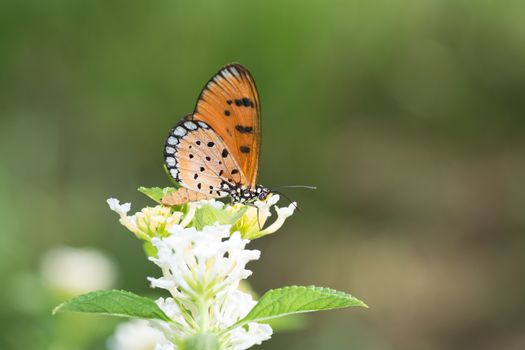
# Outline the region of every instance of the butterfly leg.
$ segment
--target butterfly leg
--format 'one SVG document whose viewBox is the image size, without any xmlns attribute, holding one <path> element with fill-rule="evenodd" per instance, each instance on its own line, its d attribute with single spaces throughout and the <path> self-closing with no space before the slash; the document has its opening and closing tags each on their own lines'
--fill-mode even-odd
<svg viewBox="0 0 525 350">
<path fill-rule="evenodd" d="M 257 212 L 257 220 L 259 231 L 262 231 L 263 229 L 260 220 L 260 211 L 259 207 L 254 204 L 249 202 L 245 202 L 244 205 L 256 208 Z"/>
</svg>

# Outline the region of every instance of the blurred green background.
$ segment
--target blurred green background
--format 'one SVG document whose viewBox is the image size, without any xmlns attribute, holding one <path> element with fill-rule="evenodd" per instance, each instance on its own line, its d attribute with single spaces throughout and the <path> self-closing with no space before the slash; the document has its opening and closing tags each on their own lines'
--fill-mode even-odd
<svg viewBox="0 0 525 350">
<path fill-rule="evenodd" d="M 303 207 L 278 234 L 253 243 L 264 252 L 260 261 L 251 264 L 253 286 L 258 292 L 288 284 L 314 284 L 348 291 L 365 300 L 371 309 L 334 311 L 309 316 L 307 329 L 277 334 L 258 349 L 357 349 L 361 350 L 478 349 L 525 349 L 525 5 L 523 1 L 412 0 L 250 1 L 125 1 L 5 0 L 0 3 L 0 349 L 107 349 L 106 341 L 118 320 L 100 317 L 50 316 L 50 309 L 65 296 L 51 290 L 42 277 L 44 254 L 57 246 L 93 247 L 108 256 L 116 269 L 113 287 L 152 294 L 145 277 L 160 274 L 146 259 L 138 241 L 118 223 L 117 217 L 104 202 L 110 195 L 133 203 L 132 211 L 152 202 L 134 190 L 139 186 L 166 186 L 170 184 L 162 169 L 162 146 L 169 128 L 192 109 L 202 86 L 225 63 L 239 62 L 250 68 L 259 87 L 263 111 L 263 146 L 259 181 L 269 187 L 287 184 L 318 185 L 318 191 L 290 190 L 286 192 Z"/>
</svg>

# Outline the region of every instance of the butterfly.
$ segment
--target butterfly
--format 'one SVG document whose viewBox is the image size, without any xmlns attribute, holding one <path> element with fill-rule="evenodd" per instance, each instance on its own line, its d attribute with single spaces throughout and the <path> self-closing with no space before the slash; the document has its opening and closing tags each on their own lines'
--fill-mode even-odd
<svg viewBox="0 0 525 350">
<path fill-rule="evenodd" d="M 254 80 L 248 69 L 239 64 L 229 64 L 217 72 L 207 83 L 199 96 L 194 112 L 181 120 L 171 129 L 164 145 L 164 162 L 169 175 L 182 186 L 175 191 L 162 198 L 161 203 L 170 206 L 206 199 L 225 197 L 229 196 L 232 202 L 250 204 L 258 200 L 265 200 L 270 194 L 270 190 L 257 184 L 258 169 L 261 141 L 261 112 L 259 96 Z"/>
</svg>

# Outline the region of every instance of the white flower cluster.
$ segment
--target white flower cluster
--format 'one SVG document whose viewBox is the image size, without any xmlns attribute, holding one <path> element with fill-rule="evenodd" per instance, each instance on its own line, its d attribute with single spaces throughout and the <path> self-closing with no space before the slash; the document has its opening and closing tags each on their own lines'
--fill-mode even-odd
<svg viewBox="0 0 525 350">
<path fill-rule="evenodd" d="M 251 323 L 247 329 L 241 327 L 228 330 L 233 324 L 245 317 L 256 303 L 249 294 L 238 290 L 239 282 L 251 275 L 251 271 L 245 269 L 245 265 L 252 260 L 258 260 L 260 251 L 244 249 L 249 240 L 241 238 L 239 232 L 230 235 L 230 225 L 206 226 L 201 232 L 191 228 L 174 227 L 169 238 L 155 238 L 151 241 L 158 251 L 158 257 L 150 259 L 162 269 L 163 277 L 150 279 L 152 286 L 168 290 L 172 297 L 158 300 L 158 306 L 174 321 L 170 323 L 159 321 L 154 322 L 162 331 L 171 344 L 164 344 L 162 349 L 176 349 L 176 343 L 195 334 L 210 332 L 218 337 L 222 349 L 243 350 L 270 338 L 272 331 L 270 325 Z"/>
<path fill-rule="evenodd" d="M 184 212 L 161 206 L 146 208 L 131 216 L 127 215 L 130 210 L 130 203 L 121 204 L 117 199 L 112 198 L 107 201 L 111 209 L 119 214 L 121 223 L 141 239 L 148 241 L 155 247 L 156 253 L 149 259 L 161 268 L 162 276 L 157 278 L 149 278 L 152 287 L 168 290 L 172 297 L 158 299 L 157 304 L 172 321 L 150 321 L 150 325 L 161 331 L 164 335 L 163 340 L 158 342 L 155 350 L 175 350 L 180 348 L 180 344 L 199 334 L 213 334 L 218 340 L 221 350 L 245 350 L 270 338 L 272 334 L 272 328 L 266 324 L 250 323 L 244 327 L 233 327 L 236 323 L 245 317 L 256 304 L 251 295 L 239 290 L 239 282 L 252 274 L 245 267 L 248 262 L 259 258 L 260 254 L 259 250 L 249 250 L 245 247 L 251 240 L 277 231 L 294 211 L 295 203 L 283 208 L 276 207 L 279 195 L 273 195 L 263 202 L 256 202 L 254 207 L 247 207 L 241 204 L 227 205 L 215 200 L 211 200 L 189 203 Z M 275 208 L 277 217 L 274 222 L 263 228 L 271 214 L 271 207 Z M 233 218 L 229 224 L 220 224 L 215 221 L 217 217 Z"/>
</svg>

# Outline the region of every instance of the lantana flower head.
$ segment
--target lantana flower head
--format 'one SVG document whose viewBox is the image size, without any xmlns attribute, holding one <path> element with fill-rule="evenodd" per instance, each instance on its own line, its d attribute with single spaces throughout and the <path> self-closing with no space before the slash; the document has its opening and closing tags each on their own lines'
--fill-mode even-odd
<svg viewBox="0 0 525 350">
<path fill-rule="evenodd" d="M 185 227 L 195 223 L 195 216 L 199 217 L 203 212 L 210 213 L 203 224 L 213 224 L 218 222 L 217 218 L 228 218 L 232 233 L 238 230 L 243 238 L 254 239 L 276 232 L 293 213 L 297 205 L 293 203 L 286 207 L 279 207 L 275 204 L 280 200 L 279 195 L 272 195 L 265 201 L 256 201 L 253 206 L 247 206 L 240 204 L 225 204 L 216 200 L 206 200 L 190 203 L 183 208 L 171 208 L 160 205 L 153 207 L 147 207 L 129 217 L 128 213 L 131 209 L 131 203 L 120 204 L 119 200 L 112 198 L 106 200 L 111 209 L 120 215 L 120 223 L 142 240 L 150 241 L 152 237 L 167 237 L 170 229 L 175 225 Z M 272 216 L 271 210 L 272 206 L 277 213 L 277 217 L 273 223 L 267 225 L 267 221 Z"/>
<path fill-rule="evenodd" d="M 156 300 L 159 306 L 174 322 L 153 321 L 164 333 L 175 349 L 177 344 L 195 334 L 209 332 L 217 336 L 221 344 L 221 349 L 243 350 L 270 338 L 273 329 L 267 324 L 250 323 L 247 328 L 240 327 L 228 329 L 247 314 L 256 303 L 250 294 L 238 290 L 240 281 L 251 275 L 251 271 L 245 269 L 247 262 L 259 259 L 260 251 L 245 249 L 250 240 L 242 239 L 238 231 L 230 235 L 231 225 L 211 225 L 199 231 L 194 228 L 173 227 L 169 237 L 152 239 L 152 244 L 157 248 L 158 257 L 150 259 L 161 268 L 164 276 L 157 278 L 149 278 L 151 286 L 166 289 L 172 297 Z"/>
<path fill-rule="evenodd" d="M 151 208 L 145 208 L 129 217 L 128 213 L 131 208 L 130 203 L 121 204 L 117 199 L 112 198 L 107 201 L 111 209 L 119 214 L 121 223 L 139 238 L 150 242 L 156 253 L 148 258 L 161 269 L 162 277 L 148 277 L 152 287 L 165 289 L 170 293 L 169 297 L 157 299 L 156 303 L 172 321 L 150 321 L 150 325 L 163 332 L 165 340 L 157 346 L 156 350 L 176 350 L 188 339 L 197 334 L 211 333 L 219 340 L 221 350 L 244 350 L 271 337 L 272 329 L 269 325 L 251 322 L 243 328 L 233 326 L 247 315 L 256 303 L 252 296 L 239 288 L 239 283 L 251 275 L 251 271 L 246 268 L 247 263 L 260 258 L 260 251 L 245 248 L 251 240 L 277 231 L 294 211 L 295 203 L 283 208 L 276 207 L 279 195 L 272 195 L 265 201 L 256 201 L 252 207 L 239 204 L 227 204 L 214 200 L 206 200 L 190 203 L 183 207 L 171 208 L 159 205 Z M 266 225 L 272 214 L 272 206 L 277 214 L 277 218 L 271 224 Z"/>
<path fill-rule="evenodd" d="M 296 207 L 295 202 L 282 209 L 276 206 L 279 196 L 273 195 L 263 201 L 245 205 L 230 205 L 214 200 L 195 202 L 172 208 L 159 206 L 143 209 L 129 217 L 130 203 L 121 204 L 117 199 L 108 199 L 109 207 L 119 214 L 121 223 L 143 241 L 150 261 L 160 268 L 158 276 L 148 278 L 153 288 L 163 289 L 170 294 L 155 301 L 126 291 L 99 291 L 88 293 L 66 301 L 55 308 L 53 312 L 72 311 L 103 313 L 149 320 L 147 324 L 130 323 L 119 328 L 108 344 L 117 350 L 120 345 L 131 348 L 139 343 L 132 340 L 135 327 L 146 325 L 159 332 L 149 332 L 147 328 L 139 328 L 150 337 L 142 344 L 150 349 L 154 343 L 154 350 L 245 350 L 270 338 L 274 330 L 268 323 L 276 318 L 307 312 L 354 306 L 367 307 L 364 303 L 351 295 L 328 288 L 312 286 L 291 286 L 269 290 L 256 302 L 245 281 L 252 273 L 247 267 L 248 262 L 260 259 L 260 251 L 247 248 L 251 240 L 273 233 L 280 228 Z M 141 188 L 140 191 L 157 201 L 173 189 Z M 271 224 L 266 223 L 274 210 L 278 217 Z"/>
</svg>

